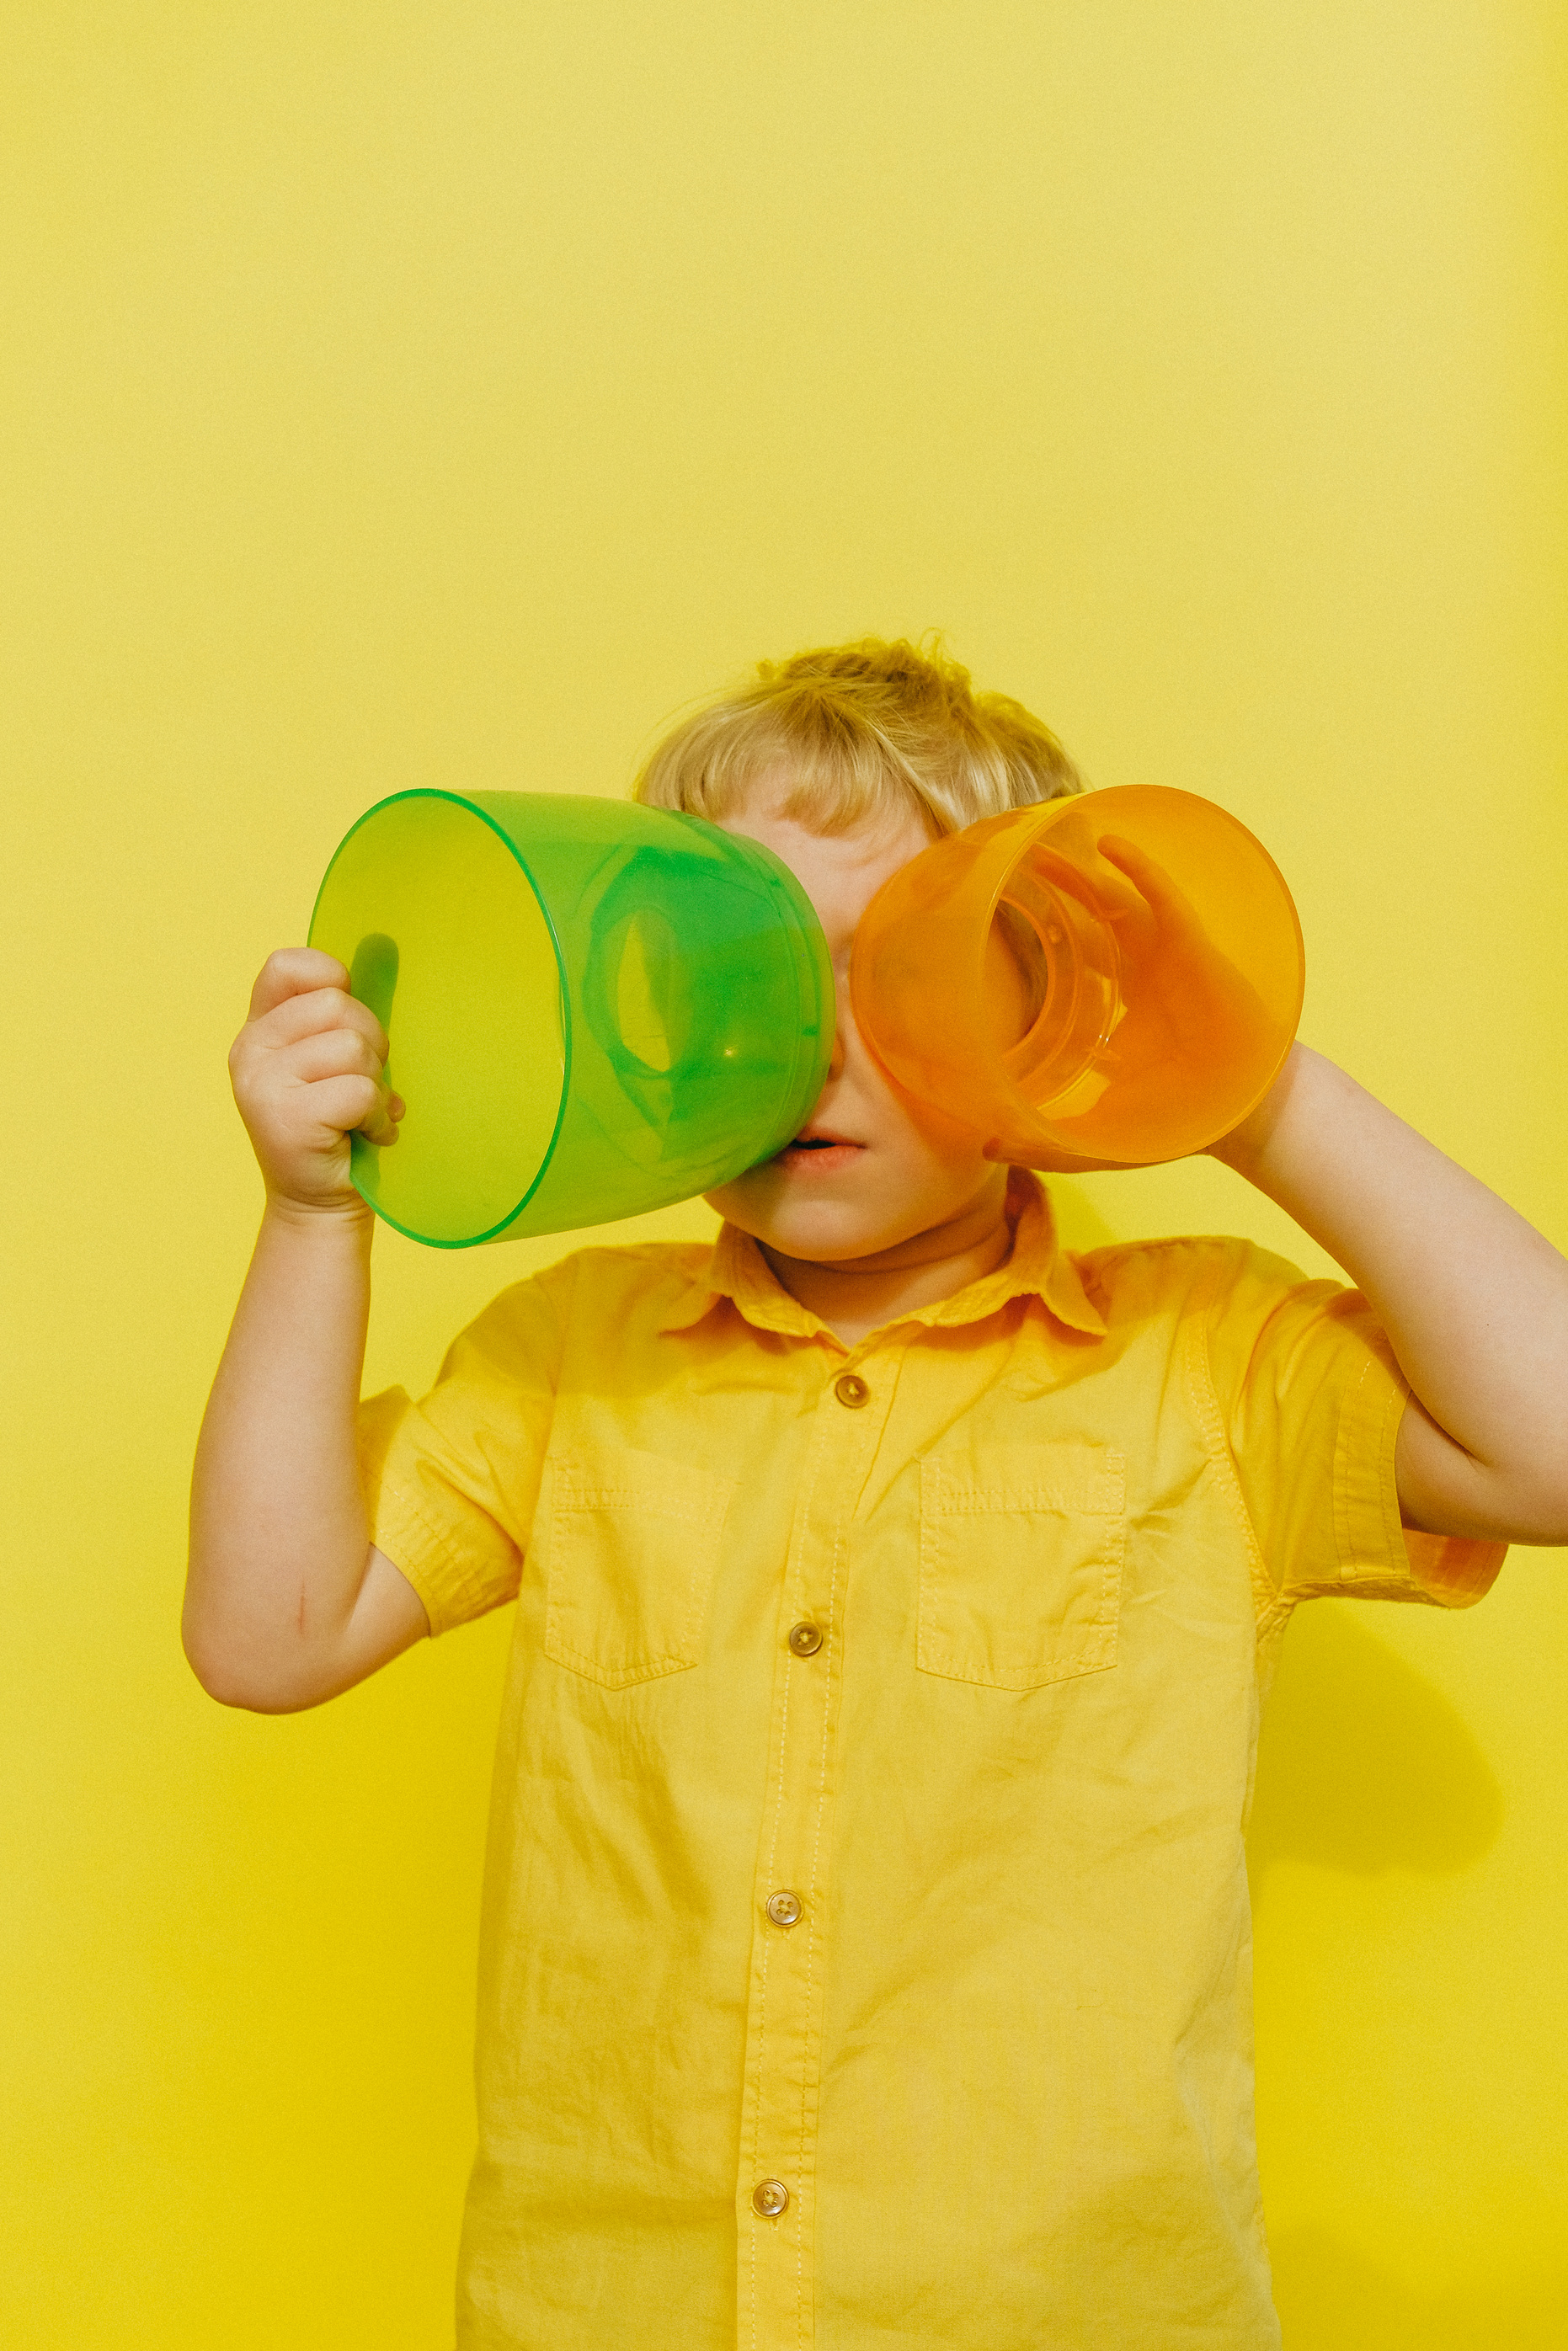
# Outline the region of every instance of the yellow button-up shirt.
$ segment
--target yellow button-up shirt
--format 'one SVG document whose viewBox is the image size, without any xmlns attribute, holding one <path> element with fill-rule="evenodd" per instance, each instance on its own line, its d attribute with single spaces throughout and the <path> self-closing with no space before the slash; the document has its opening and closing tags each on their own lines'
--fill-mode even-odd
<svg viewBox="0 0 1568 2351">
<path fill-rule="evenodd" d="M 1490 1583 L 1502 1549 L 1403 1533 L 1392 1464 L 1406 1388 L 1364 1301 L 1233 1239 L 1182 1239 L 1060 1254 L 1040 1186 L 1014 1176 L 1015 1247 L 1001 1270 L 845 1347 L 776 1282 L 752 1240 L 588 1251 L 504 1292 L 457 1342 L 422 1405 L 394 1393 L 365 1406 L 363 1452 L 375 1541 L 415 1584 L 436 1633 L 516 1598 L 487 1867 L 479 2000 L 479 2146 L 465 2222 L 457 2337 L 465 2351 L 1258 2351 L 1277 2344 L 1253 2150 L 1249 1914 L 1242 1849 L 1260 1696 L 1276 1641 L 1297 1600 L 1323 1593 L 1467 1604 Z"/>
</svg>

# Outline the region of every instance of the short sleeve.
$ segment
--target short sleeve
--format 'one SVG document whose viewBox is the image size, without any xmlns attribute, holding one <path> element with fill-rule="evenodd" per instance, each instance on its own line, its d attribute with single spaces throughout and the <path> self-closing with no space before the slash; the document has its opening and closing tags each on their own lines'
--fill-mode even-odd
<svg viewBox="0 0 1568 2351">
<path fill-rule="evenodd" d="M 561 1324 L 556 1301 L 537 1280 L 504 1291 L 452 1344 L 434 1389 L 417 1405 L 397 1388 L 361 1403 L 358 1423 L 361 1468 L 372 1541 L 403 1573 L 421 1597 L 434 1634 L 444 1632 L 516 1597 L 550 1428 L 562 1349 Z"/>
<path fill-rule="evenodd" d="M 1416 1601 L 1456 1608 L 1471 1604 L 1488 1592 L 1506 1554 L 1507 1545 L 1415 1532 L 1401 1524 L 1394 1449 L 1409 1390 L 1381 1328 L 1362 1293 L 1328 1281 L 1308 1281 L 1291 1265 L 1241 1242 L 1231 1243 L 1205 1317 L 1207 1364 L 1223 1429 L 1270 1583 L 1284 1602 L 1325 1595 Z"/>
</svg>

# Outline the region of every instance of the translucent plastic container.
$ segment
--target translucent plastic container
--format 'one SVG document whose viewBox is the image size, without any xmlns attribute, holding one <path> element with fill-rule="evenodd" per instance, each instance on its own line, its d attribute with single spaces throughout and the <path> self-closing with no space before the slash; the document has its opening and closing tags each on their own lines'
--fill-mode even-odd
<svg viewBox="0 0 1568 2351">
<path fill-rule="evenodd" d="M 372 807 L 340 845 L 319 890 L 308 940 L 350 966 L 353 993 L 375 1009 L 391 1039 L 389 1079 L 408 1105 L 396 1145 L 382 1150 L 353 1136 L 353 1180 L 367 1202 L 397 1229 L 430 1245 L 452 1248 L 606 1223 L 709 1191 L 779 1149 L 804 1124 L 825 1080 L 834 1029 L 834 985 L 826 945 L 810 904 L 789 870 L 765 847 L 695 819 L 591 797 L 414 790 Z"/>
<path fill-rule="evenodd" d="M 936 843 L 885 883 L 861 920 L 853 943 L 850 984 L 858 1029 L 890 1076 L 910 1094 L 974 1130 L 990 1157 L 1029 1165 L 1068 1155 L 1128 1165 L 1168 1160 L 1202 1149 L 1237 1125 L 1266 1093 L 1288 1053 L 1300 1019 L 1305 972 L 1301 928 L 1289 891 L 1270 856 L 1238 820 L 1206 799 L 1168 788 L 1127 786 L 1075 795 L 983 820 Z"/>
</svg>

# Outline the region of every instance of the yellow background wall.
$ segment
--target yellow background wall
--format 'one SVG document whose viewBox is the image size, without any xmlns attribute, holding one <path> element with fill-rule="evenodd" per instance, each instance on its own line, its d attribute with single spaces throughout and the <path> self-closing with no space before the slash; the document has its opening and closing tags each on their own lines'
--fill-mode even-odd
<svg viewBox="0 0 1568 2351">
<path fill-rule="evenodd" d="M 371 799 L 414 783 L 618 792 L 669 712 L 761 654 L 850 633 L 946 628 L 962 658 L 1049 716 L 1097 784 L 1154 779 L 1213 793 L 1264 836 L 1297 888 L 1312 961 L 1304 1032 L 1566 1243 L 1564 487 L 1563 18 L 1543 0 L 1185 0 L 574 1 L 48 0 L 0 29 L 5 880 L 4 1823 L 1 2338 L 33 2351 L 424 2351 L 442 2343 L 471 2121 L 466 2054 L 481 1823 L 506 1620 L 421 1652 L 316 1717 L 265 1721 L 220 1711 L 185 1673 L 176 1637 L 187 1461 L 258 1206 L 222 1061 L 264 953 L 301 933 L 329 851 Z M 1261 2148 L 1291 2351 L 1561 2345 L 1568 2329 L 1567 1601 L 1562 1556 L 1522 1552 L 1476 1615 L 1319 1606 L 1293 1627 L 1265 1741 L 1256 1827 Z M 551 1246 L 437 1256 L 382 1235 L 369 1380 L 423 1384 L 462 1320 Z M 1231 1228 L 1323 1262 L 1227 1172 L 1206 1163 L 1063 1188 L 1071 1234 Z"/>
</svg>

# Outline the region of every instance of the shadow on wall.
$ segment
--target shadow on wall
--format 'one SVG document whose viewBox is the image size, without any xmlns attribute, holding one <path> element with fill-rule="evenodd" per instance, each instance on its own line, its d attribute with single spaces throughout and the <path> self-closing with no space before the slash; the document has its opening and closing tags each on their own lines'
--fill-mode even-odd
<svg viewBox="0 0 1568 2351">
<path fill-rule="evenodd" d="M 1254 1897 L 1273 1862 L 1290 1858 L 1366 1876 L 1401 1868 L 1427 1876 L 1453 1873 L 1475 1861 L 1494 1843 L 1502 1824 L 1501 1793 L 1483 1753 L 1458 1712 L 1378 1635 L 1379 1605 L 1348 1601 L 1317 1601 L 1298 1609 L 1286 1635 L 1274 1687 L 1264 1711 L 1249 1854 Z M 1077 1251 L 1110 1245 L 1121 1238 L 1106 1222 L 1096 1199 L 1079 1183 L 1053 1176 L 1050 1190 L 1062 1244 Z"/>
<path fill-rule="evenodd" d="M 1478 1860 L 1497 1840 L 1504 1814 L 1500 1790 L 1480 1748 L 1449 1702 L 1378 1636 L 1376 1604 L 1322 1600 L 1299 1609 L 1287 1632 L 1276 1683 L 1263 1716 L 1254 1808 L 1247 1845 L 1255 1911 L 1272 1864 L 1291 1859 L 1364 1877 L 1397 1871 L 1432 1876 L 1455 1873 Z M 1568 2271 L 1437 2294 L 1377 2267 L 1360 2249 L 1318 2228 L 1270 2231 L 1274 2292 L 1285 2346 L 1329 2346 L 1337 2351 L 1559 2351 L 1568 2298 Z"/>
<path fill-rule="evenodd" d="M 1482 1751 L 1462 1719 L 1442 1695 L 1377 1635 L 1377 1604 L 1324 1600 L 1299 1607 L 1286 1633 L 1275 1684 L 1263 1713 L 1256 1796 L 1248 1845 L 1254 1896 L 1272 1863 L 1290 1858 L 1365 1876 L 1400 1868 L 1426 1875 L 1450 1874 L 1474 1862 L 1495 1842 L 1503 1820 L 1500 1791 Z M 1096 1199 L 1078 1182 L 1052 1176 L 1050 1192 L 1062 1244 L 1079 1251 L 1111 1245 L 1121 1238 L 1106 1222 Z"/>
<path fill-rule="evenodd" d="M 1288 1858 L 1365 1876 L 1398 1869 L 1440 1876 L 1469 1866 L 1490 1847 L 1500 1831 L 1503 1809 L 1500 1789 L 1476 1739 L 1447 1699 L 1381 1639 L 1365 1618 L 1378 1614 L 1375 1604 L 1324 1599 L 1299 1607 L 1285 1636 L 1278 1675 L 1263 1714 L 1254 1809 L 1247 1844 L 1255 1904 L 1271 1864 Z"/>
<path fill-rule="evenodd" d="M 1364 1878 L 1402 1871 L 1427 1877 L 1448 1876 L 1471 1865 L 1494 1844 L 1504 1820 L 1501 1791 L 1483 1751 L 1458 1713 L 1378 1632 L 1390 1611 L 1375 1604 L 1323 1600 L 1299 1607 L 1286 1635 L 1272 1692 L 1264 1709 L 1248 1855 L 1255 1910 L 1275 1863 L 1295 1861 Z M 1359 2248 L 1319 2228 L 1270 2231 L 1275 2296 L 1287 2351 L 1295 2344 L 1351 2351 L 1555 2351 L 1567 2341 L 1568 2269 L 1437 2294 L 1375 2264 Z M 1081 1250 L 1118 1239 L 1081 1187 L 1054 1178 L 1051 1188 L 1065 1246 Z"/>
<path fill-rule="evenodd" d="M 1276 2301 L 1286 2351 L 1295 2342 L 1333 2345 L 1335 2351 L 1561 2351 L 1568 2297 L 1568 2268 L 1432 2296 L 1377 2268 L 1359 2251 L 1320 2231 L 1305 2229 L 1285 2231 L 1271 2241 Z"/>
<path fill-rule="evenodd" d="M 1499 1836 L 1503 1812 L 1500 1790 L 1477 1741 L 1449 1703 L 1376 1635 L 1375 1604 L 1322 1600 L 1298 1610 L 1286 1635 L 1278 1677 L 1263 1717 L 1249 1858 L 1255 1909 L 1273 1863 L 1291 1859 L 1366 1877 L 1398 1870 L 1430 1876 L 1455 1873 L 1482 1856 Z M 1285 2346 L 1320 2345 L 1340 2351 L 1552 2351 L 1561 2345 L 1567 2273 L 1437 2294 L 1376 2267 L 1359 2249 L 1321 2230 L 1305 2228 L 1271 2235 L 1274 2291 Z"/>
</svg>

